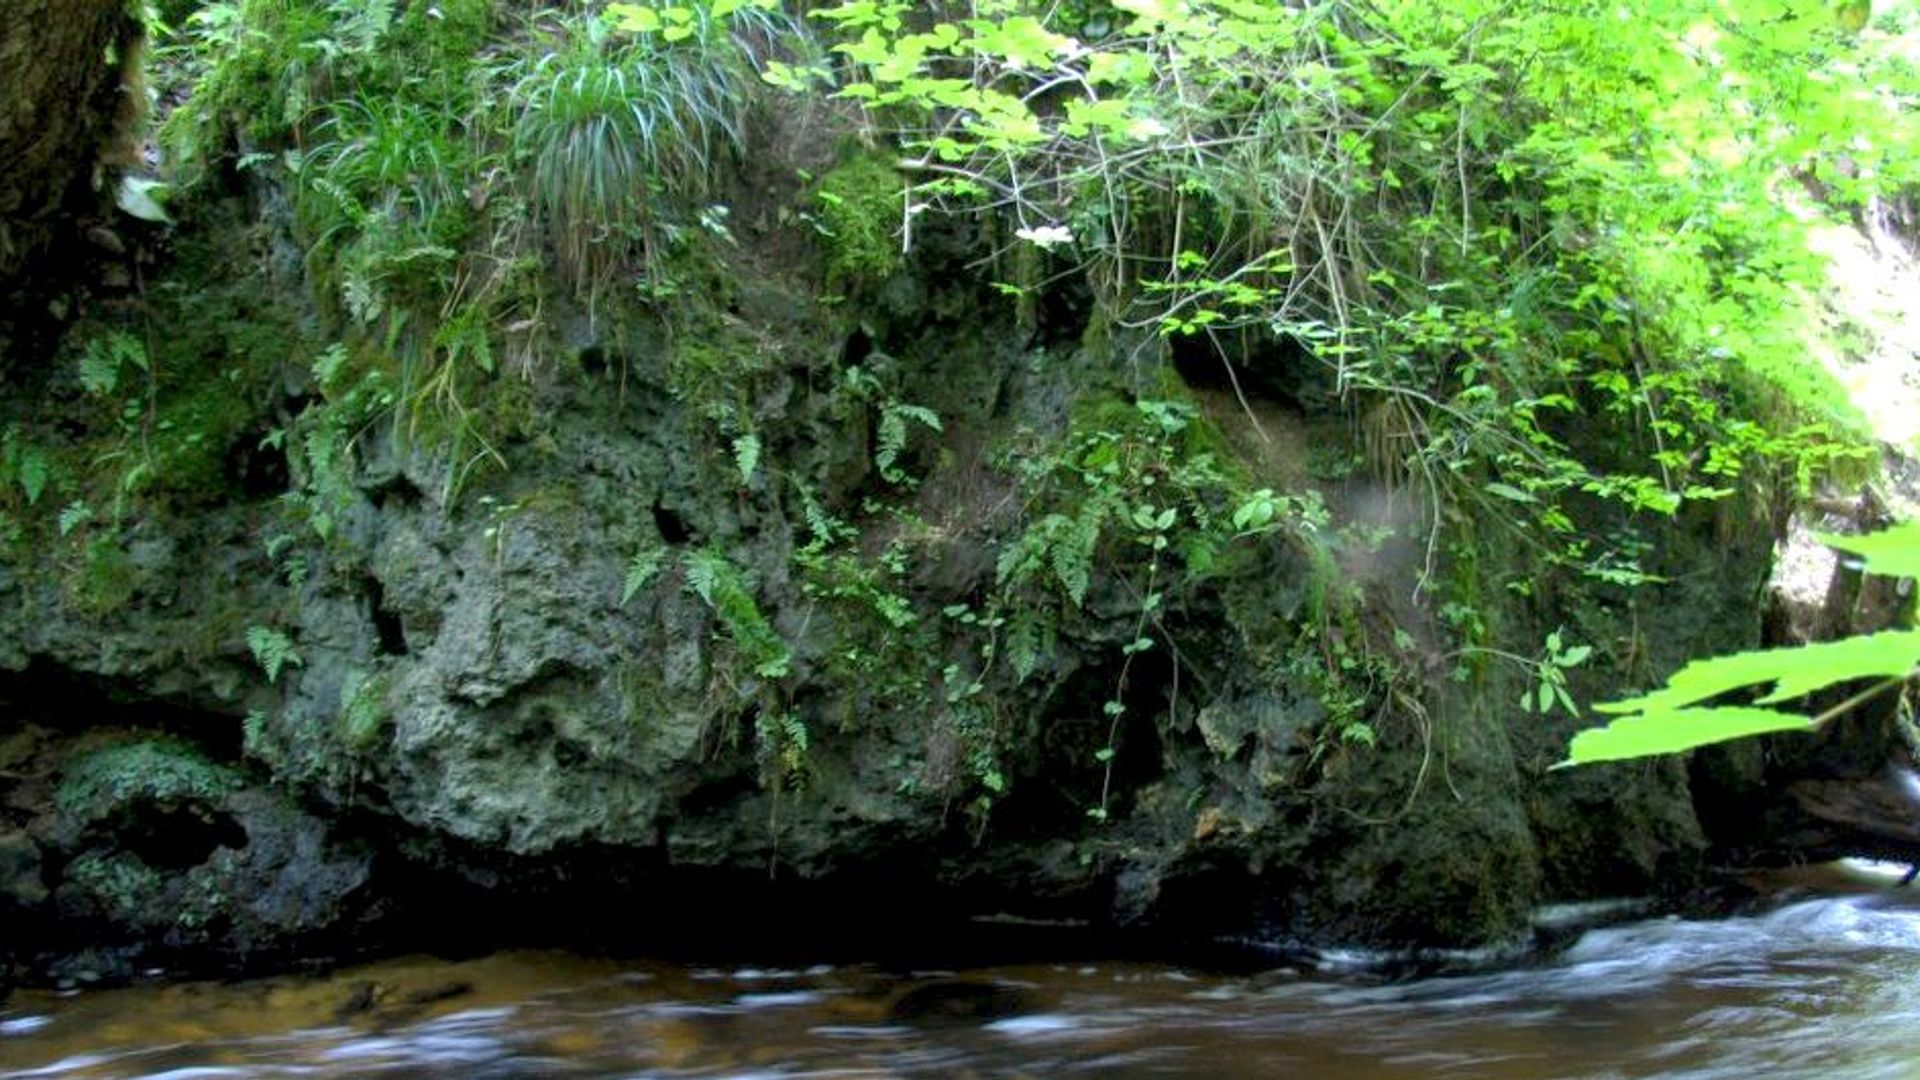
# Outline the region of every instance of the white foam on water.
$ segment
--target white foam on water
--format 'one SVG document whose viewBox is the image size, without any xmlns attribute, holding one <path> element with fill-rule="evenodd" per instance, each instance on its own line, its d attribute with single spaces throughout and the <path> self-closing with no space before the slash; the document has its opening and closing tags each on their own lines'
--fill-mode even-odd
<svg viewBox="0 0 1920 1080">
<path fill-rule="evenodd" d="M 1017 1037 L 1025 1037 L 1057 1034 L 1078 1030 L 1082 1025 L 1080 1019 L 1062 1014 L 1037 1014 L 997 1020 L 984 1026 L 986 1030 Z"/>
<path fill-rule="evenodd" d="M 46 1028 L 53 1022 L 50 1016 L 26 1016 L 0 1020 L 0 1037 L 28 1035 Z"/>
<path fill-rule="evenodd" d="M 749 993 L 737 995 L 733 1000 L 734 1005 L 747 1009 L 757 1009 L 790 1007 L 813 1004 L 825 999 L 824 995 L 814 991 L 790 991 L 784 992 Z"/>
</svg>

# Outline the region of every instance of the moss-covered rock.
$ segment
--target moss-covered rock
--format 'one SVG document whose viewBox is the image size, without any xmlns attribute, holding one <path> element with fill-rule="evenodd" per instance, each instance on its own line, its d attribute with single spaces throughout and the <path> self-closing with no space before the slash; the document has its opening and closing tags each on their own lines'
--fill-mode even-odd
<svg viewBox="0 0 1920 1080">
<path fill-rule="evenodd" d="M 41 758 L 65 754 L 48 813 L 33 824 L 32 862 L 9 866 L 5 894 L 18 924 L 42 927 L 35 940 L 12 943 L 38 965 L 76 977 L 118 979 L 149 965 L 215 970 L 343 945 L 365 922 L 369 907 L 370 850 L 335 838 L 329 825 L 182 739 L 123 732 L 103 744 L 98 733 L 44 743 Z"/>
<path fill-rule="evenodd" d="M 873 289 L 902 267 L 900 233 L 906 189 L 898 171 L 877 153 L 857 154 L 824 175 L 813 194 L 814 208 L 823 236 L 828 285 L 831 290 L 864 291 Z"/>
<path fill-rule="evenodd" d="M 165 809 L 193 804 L 217 804 L 244 784 L 239 771 L 212 762 L 190 744 L 170 739 L 141 739 L 100 748 L 85 754 L 67 765 L 55 796 L 56 808 L 73 829 L 84 830 L 95 827 L 128 807 L 145 804 Z"/>
</svg>

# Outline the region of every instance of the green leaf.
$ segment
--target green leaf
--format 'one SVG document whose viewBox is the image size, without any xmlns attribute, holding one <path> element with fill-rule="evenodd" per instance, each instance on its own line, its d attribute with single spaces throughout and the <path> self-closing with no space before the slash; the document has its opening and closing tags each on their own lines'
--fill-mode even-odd
<svg viewBox="0 0 1920 1080">
<path fill-rule="evenodd" d="M 50 475 L 50 467 L 45 453 L 37 447 L 30 447 L 21 454 L 18 470 L 18 479 L 29 506 L 36 504 L 43 493 Z"/>
<path fill-rule="evenodd" d="M 1492 482 L 1485 485 L 1485 489 L 1490 493 L 1512 501 L 1526 503 L 1533 503 L 1538 501 L 1530 492 L 1502 483 Z"/>
<path fill-rule="evenodd" d="M 1583 730 L 1572 740 L 1567 758 L 1553 768 L 1674 753 L 1740 737 L 1774 732 L 1814 730 L 1811 718 L 1757 707 L 1661 709 L 1618 719 L 1605 726 Z"/>
<path fill-rule="evenodd" d="M 761 441 L 757 435 L 746 434 L 736 438 L 733 443 L 734 460 L 743 486 L 750 483 L 759 461 L 762 447 Z"/>
<path fill-rule="evenodd" d="M 643 34 L 657 32 L 662 28 L 662 22 L 658 13 L 651 8 L 632 3 L 617 3 L 607 6 L 606 14 L 616 29 L 629 33 Z"/>
<path fill-rule="evenodd" d="M 58 531 L 62 537 L 68 535 L 76 529 L 92 520 L 93 512 L 90 506 L 83 500 L 75 500 L 60 511 L 57 520 Z"/>
<path fill-rule="evenodd" d="M 1552 685 L 1553 691 L 1557 700 L 1571 716 L 1579 716 L 1579 711 L 1577 706 L 1564 683 L 1555 681 Z"/>
<path fill-rule="evenodd" d="M 120 366 L 118 358 L 105 348 L 97 348 L 94 341 L 83 353 L 79 368 L 80 383 L 87 392 L 97 397 L 113 393 L 118 384 Z"/>
<path fill-rule="evenodd" d="M 1815 533 L 1815 538 L 1822 543 L 1861 558 L 1866 572 L 1883 575 L 1920 578 L 1920 521 L 1903 523 L 1868 534 L 1851 536 Z"/>
<path fill-rule="evenodd" d="M 665 562 L 665 551 L 659 547 L 644 546 L 636 551 L 629 564 L 623 583 L 620 602 L 623 607 L 659 573 Z"/>
<path fill-rule="evenodd" d="M 173 221 L 162 204 L 162 200 L 170 193 L 171 186 L 165 182 L 154 178 L 128 175 L 124 177 L 116 194 L 116 205 L 123 212 L 138 219 L 152 223 L 171 225 Z"/>
<path fill-rule="evenodd" d="M 1903 678 L 1920 665 L 1920 630 L 1897 630 L 1805 646 L 1755 651 L 1690 662 L 1671 677 L 1665 687 L 1636 698 L 1594 705 L 1594 710 L 1608 714 L 1672 712 L 1737 689 L 1772 684 L 1774 688 L 1757 702 L 1764 705 L 1797 698 L 1840 683 L 1871 677 Z"/>
<path fill-rule="evenodd" d="M 270 684 L 274 683 L 285 666 L 303 666 L 303 661 L 293 642 L 286 634 L 268 627 L 256 625 L 248 628 L 245 635 L 248 648 L 266 675 Z"/>
</svg>

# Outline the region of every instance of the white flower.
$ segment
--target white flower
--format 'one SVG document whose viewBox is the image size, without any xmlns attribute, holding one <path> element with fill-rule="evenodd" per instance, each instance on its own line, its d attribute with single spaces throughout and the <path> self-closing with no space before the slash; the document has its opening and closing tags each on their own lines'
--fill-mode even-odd
<svg viewBox="0 0 1920 1080">
<path fill-rule="evenodd" d="M 1016 231 L 1016 237 L 1029 241 L 1044 249 L 1049 249 L 1059 245 L 1071 243 L 1073 239 L 1070 229 L 1063 225 L 1048 225 L 1037 227 L 1022 227 Z"/>
<path fill-rule="evenodd" d="M 1127 129 L 1127 134 L 1134 139 L 1143 141 L 1163 136 L 1170 134 L 1170 128 L 1160 120 L 1150 117 L 1142 117 L 1132 120 Z"/>
</svg>

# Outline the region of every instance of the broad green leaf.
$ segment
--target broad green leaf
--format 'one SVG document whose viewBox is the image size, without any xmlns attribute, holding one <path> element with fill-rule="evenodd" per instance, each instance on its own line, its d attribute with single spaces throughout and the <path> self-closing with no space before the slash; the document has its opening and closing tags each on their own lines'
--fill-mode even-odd
<svg viewBox="0 0 1920 1080">
<path fill-rule="evenodd" d="M 1494 482 L 1485 485 L 1485 489 L 1490 493 L 1515 502 L 1532 503 L 1538 501 L 1533 495 L 1521 489 L 1502 483 Z"/>
<path fill-rule="evenodd" d="M 128 175 L 124 177 L 116 194 L 116 204 L 121 211 L 141 220 L 158 224 L 173 224 L 173 220 L 167 212 L 161 201 L 171 192 L 171 185 L 158 179 Z"/>
<path fill-rule="evenodd" d="M 971 24 L 976 33 L 970 48 L 976 52 L 1003 59 L 1015 69 L 1043 69 L 1051 65 L 1054 56 L 1072 43 L 1072 39 L 1049 31 L 1039 20 L 1031 16 L 1015 16 L 996 25 L 985 20 L 975 20 Z"/>
<path fill-rule="evenodd" d="M 1663 709 L 1618 719 L 1603 727 L 1590 728 L 1579 733 L 1571 743 L 1566 759 L 1553 768 L 1674 753 L 1739 737 L 1776 732 L 1813 730 L 1813 721 L 1808 717 L 1755 707 L 1732 707 Z"/>
<path fill-rule="evenodd" d="M 1904 677 L 1920 665 L 1920 630 L 1892 631 L 1812 645 L 1747 652 L 1690 662 L 1669 678 L 1667 686 L 1640 697 L 1593 705 L 1596 711 L 1609 714 L 1672 712 L 1740 688 L 1772 684 L 1775 688 L 1758 702 L 1768 704 L 1794 699 L 1842 682 L 1874 677 L 1889 678 Z"/>
<path fill-rule="evenodd" d="M 1814 537 L 1822 543 L 1859 557 L 1863 561 L 1866 572 L 1883 575 L 1920 578 L 1920 521 L 1902 523 L 1866 535 L 1848 536 L 1816 533 Z"/>
<path fill-rule="evenodd" d="M 610 4 L 606 10 L 607 16 L 612 20 L 616 28 L 625 32 L 641 34 L 657 32 L 662 28 L 662 22 L 658 13 L 652 8 L 630 3 Z"/>
</svg>

